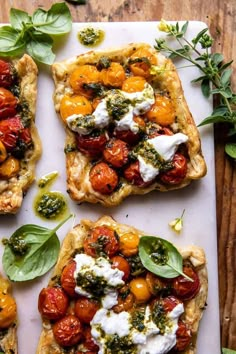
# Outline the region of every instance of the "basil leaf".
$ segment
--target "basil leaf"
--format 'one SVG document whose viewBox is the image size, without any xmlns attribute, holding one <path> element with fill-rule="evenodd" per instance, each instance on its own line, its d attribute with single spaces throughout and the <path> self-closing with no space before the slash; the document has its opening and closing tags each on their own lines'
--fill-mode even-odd
<svg viewBox="0 0 236 354">
<path fill-rule="evenodd" d="M 21 39 L 19 39 L 19 33 L 11 27 L 9 26 L 4 26 L 0 27 L 0 56 L 6 57 L 9 56 L 14 56 L 21 55 L 25 47 L 25 42 Z"/>
<path fill-rule="evenodd" d="M 51 65 L 54 61 L 55 57 L 55 55 L 52 51 L 52 49 L 53 41 L 49 35 L 40 33 L 41 32 L 33 32 L 31 35 L 31 40 L 27 43 L 26 48 L 28 53 L 36 60 L 43 63 Z"/>
<path fill-rule="evenodd" d="M 44 274 L 56 263 L 60 247 L 60 243 L 58 238 L 56 232 L 72 215 L 70 215 L 53 229 L 49 229 L 36 225 L 30 224 L 24 225 L 15 231 L 12 235 L 9 240 L 5 242 L 6 244 L 4 251 L 2 260 L 4 269 L 8 277 L 13 281 L 26 281 L 31 280 Z M 21 243 L 21 249 L 17 248 L 19 244 L 19 239 Z"/>
<path fill-rule="evenodd" d="M 49 34 L 54 35 L 59 35 L 67 33 L 71 30 L 72 26 L 72 18 L 68 6 L 64 3 L 55 3 L 48 11 L 48 12 L 42 9 L 37 9 L 34 13 L 32 17 L 33 24 L 37 29 L 38 31 Z"/>
<path fill-rule="evenodd" d="M 174 278 L 180 275 L 182 275 L 190 280 L 192 280 L 183 273 L 183 260 L 181 255 L 177 249 L 175 248 L 173 244 L 161 238 L 153 236 L 142 236 L 140 240 L 139 247 L 139 255 L 142 263 L 144 267 L 153 273 L 159 276 L 166 278 Z M 153 256 L 159 253 L 160 255 L 158 263 L 155 261 Z"/>
<path fill-rule="evenodd" d="M 236 143 L 227 143 L 225 147 L 225 152 L 231 157 L 235 159 L 236 159 Z"/>
<path fill-rule="evenodd" d="M 222 348 L 222 354 L 236 354 L 236 351 L 230 349 L 224 348 Z"/>
<path fill-rule="evenodd" d="M 11 8 L 10 11 L 10 22 L 12 27 L 17 30 L 21 30 L 24 28 L 24 24 L 28 23 L 32 23 L 31 18 L 27 13 L 21 10 L 13 8 Z"/>
</svg>

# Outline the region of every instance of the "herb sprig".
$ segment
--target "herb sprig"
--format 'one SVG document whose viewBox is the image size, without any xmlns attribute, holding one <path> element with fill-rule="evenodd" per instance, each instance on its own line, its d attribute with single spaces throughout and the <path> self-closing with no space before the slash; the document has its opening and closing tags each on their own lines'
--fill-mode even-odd
<svg viewBox="0 0 236 354">
<path fill-rule="evenodd" d="M 26 12 L 15 8 L 11 8 L 10 13 L 10 25 L 0 27 L 0 56 L 5 57 L 14 57 L 19 56 L 26 52 L 35 59 L 35 60 L 49 65 L 53 63 L 55 56 L 52 50 L 53 42 L 53 36 L 63 35 L 71 31 L 72 23 L 72 19 L 70 11 L 68 7 L 65 3 L 56 3 L 51 6 L 51 8 L 47 11 L 39 7 L 31 16 Z"/>
<path fill-rule="evenodd" d="M 219 99 L 219 103 L 214 109 L 211 115 L 205 118 L 199 125 L 200 126 L 212 123 L 226 123 L 230 125 L 229 135 L 233 141 L 226 144 L 225 149 L 226 153 L 233 158 L 236 159 L 236 144 L 235 140 L 236 136 L 236 93 L 233 92 L 231 86 L 231 76 L 233 71 L 230 67 L 233 61 L 225 62 L 222 53 L 211 53 L 210 48 L 212 47 L 213 41 L 212 37 L 208 34 L 208 27 L 199 32 L 193 40 L 188 40 L 185 35 L 188 27 L 188 22 L 185 22 L 181 27 L 178 22 L 175 24 L 170 24 L 163 20 L 159 23 L 159 30 L 167 33 L 167 36 L 174 38 L 178 44 L 178 48 L 177 49 L 170 47 L 167 40 L 163 39 L 155 39 L 156 43 L 154 46 L 156 50 L 168 53 L 171 59 L 179 57 L 186 60 L 198 68 L 201 72 L 201 76 L 192 80 L 193 83 L 200 82 L 203 95 L 207 98 L 211 95 L 215 96 Z"/>
</svg>

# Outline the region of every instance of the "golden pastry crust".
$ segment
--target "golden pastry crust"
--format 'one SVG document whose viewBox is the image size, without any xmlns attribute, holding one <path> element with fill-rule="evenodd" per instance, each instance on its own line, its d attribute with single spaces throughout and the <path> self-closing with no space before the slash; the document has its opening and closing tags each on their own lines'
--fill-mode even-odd
<svg viewBox="0 0 236 354">
<path fill-rule="evenodd" d="M 69 78 L 71 73 L 80 66 L 86 64 L 96 64 L 101 57 L 105 56 L 111 59 L 112 61 L 123 62 L 133 54 L 137 50 L 141 48 L 147 48 L 157 59 L 158 67 L 166 69 L 160 74 L 152 75 L 152 86 L 161 91 L 168 92 L 177 116 L 177 131 L 186 134 L 189 139 L 187 143 L 187 147 L 189 159 L 188 163 L 186 176 L 181 183 L 173 185 L 161 183 L 160 181 L 156 181 L 150 185 L 145 187 L 138 187 L 122 179 L 121 187 L 109 195 L 105 195 L 98 192 L 93 189 L 89 179 L 89 172 L 91 168 L 91 162 L 89 158 L 78 150 L 66 153 L 66 164 L 68 193 L 72 199 L 78 202 L 86 201 L 92 203 L 100 203 L 108 207 L 118 205 L 126 197 L 132 194 L 146 194 L 153 190 L 166 191 L 177 189 L 187 186 L 191 181 L 203 177 L 206 173 L 206 165 L 202 155 L 199 134 L 186 102 L 180 80 L 172 61 L 168 59 L 148 45 L 143 43 L 130 44 L 122 48 L 99 51 L 92 51 L 52 65 L 52 73 L 55 84 L 54 102 L 56 112 L 60 113 L 60 104 L 62 99 L 65 94 L 72 96 L 73 92 L 69 84 Z M 76 146 L 75 134 L 66 127 L 66 141 L 65 146 Z"/>
<path fill-rule="evenodd" d="M 0 328 L 0 351 L 2 351 L 6 354 L 16 354 L 18 353 L 17 344 L 17 324 L 15 320 L 8 328 L 1 330 Z M 8 280 L 2 277 L 1 273 L 0 275 L 1 291 L 4 291 L 4 293 L 11 293 L 11 286 Z"/>
<path fill-rule="evenodd" d="M 20 163 L 20 170 L 17 175 L 9 179 L 0 179 L 0 214 L 16 213 L 19 209 L 22 203 L 23 197 L 25 193 L 32 183 L 35 177 L 34 173 L 36 161 L 38 160 L 41 154 L 41 144 L 35 123 L 36 100 L 37 96 L 37 80 L 38 70 L 36 65 L 32 58 L 26 54 L 22 58 L 13 62 L 14 67 L 18 75 L 20 90 L 20 102 L 27 102 L 28 106 L 30 123 L 30 129 L 32 140 L 32 147 L 27 150 L 24 157 Z"/>
<path fill-rule="evenodd" d="M 180 353 L 187 354 L 196 354 L 196 343 L 199 324 L 205 307 L 208 290 L 208 280 L 205 254 L 202 248 L 193 245 L 183 248 L 178 248 L 182 256 L 184 261 L 190 261 L 195 268 L 198 274 L 201 286 L 198 294 L 192 299 L 186 302 L 185 303 L 185 310 L 182 317 L 191 330 L 192 332 L 192 340 L 188 349 Z M 116 231 L 119 236 L 126 233 L 132 232 L 136 233 L 140 236 L 145 235 L 146 233 L 126 224 L 117 223 L 114 219 L 109 216 L 103 216 L 95 222 L 86 219 L 81 221 L 79 225 L 75 226 L 67 235 L 64 240 L 59 255 L 58 260 L 48 285 L 52 286 L 56 285 L 61 275 L 63 269 L 73 257 L 77 250 L 81 249 L 83 245 L 83 241 L 86 237 L 91 229 L 97 226 L 107 225 Z M 54 338 L 50 321 L 43 319 L 43 326 L 38 345 L 37 354 L 49 354 L 51 353 L 60 354 L 64 353 L 63 349 L 57 344 Z M 68 351 L 68 353 L 72 354 L 77 352 L 74 348 Z"/>
</svg>

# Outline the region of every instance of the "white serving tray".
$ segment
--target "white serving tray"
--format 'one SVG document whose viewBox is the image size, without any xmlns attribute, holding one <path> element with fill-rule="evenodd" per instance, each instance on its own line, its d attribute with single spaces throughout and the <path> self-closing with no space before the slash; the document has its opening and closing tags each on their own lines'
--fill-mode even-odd
<svg viewBox="0 0 236 354">
<path fill-rule="evenodd" d="M 209 291 L 207 306 L 200 327 L 199 333 L 197 354 L 220 354 L 219 310 L 218 297 L 217 235 L 216 230 L 214 146 L 212 127 L 200 127 L 202 146 L 208 168 L 207 176 L 200 181 L 193 183 L 184 189 L 167 193 L 154 192 L 144 196 L 133 196 L 126 199 L 120 206 L 107 209 L 98 205 L 83 204 L 79 206 L 68 200 L 70 209 L 76 216 L 75 222 L 79 223 L 82 218 L 89 218 L 94 220 L 105 214 L 112 215 L 119 223 L 127 223 L 140 229 L 151 235 L 158 235 L 169 240 L 179 246 L 194 244 L 204 248 L 208 259 Z M 66 195 L 64 145 L 64 130 L 55 113 L 52 98 L 54 87 L 49 68 L 40 65 L 36 121 L 43 145 L 43 155 L 37 166 L 37 180 L 43 175 L 55 170 L 59 172 L 59 177 L 50 190 L 59 190 Z M 50 276 L 50 272 L 45 276 L 33 281 L 13 284 L 14 292 L 17 301 L 19 318 L 18 334 L 19 338 L 19 354 L 31 354 L 35 353 L 41 328 L 41 320 L 37 308 L 38 295 L 42 287 L 46 286 Z M 155 38 L 164 35 L 158 31 L 156 22 L 138 22 L 132 23 L 127 22 L 123 23 L 91 23 L 91 25 L 105 31 L 105 40 L 95 49 L 118 46 L 133 42 L 146 42 L 154 46 Z M 44 222 L 33 213 L 33 201 L 38 191 L 36 182 L 25 197 L 21 210 L 16 216 L 0 216 L 0 239 L 10 236 L 17 228 L 26 223 L 34 223 L 53 228 L 54 222 Z M 179 69 L 186 99 L 197 124 L 204 118 L 212 113 L 212 102 L 205 99 L 202 95 L 199 87 L 189 82 L 199 74 L 196 68 Z M 73 25 L 72 32 L 56 46 L 56 62 L 85 52 L 89 49 L 80 44 L 77 38 L 78 31 L 89 24 L 78 23 Z M 180 235 L 175 234 L 168 225 L 169 222 L 180 215 L 185 208 L 184 227 Z M 200 30 L 207 26 L 201 22 L 190 22 L 187 34 L 191 40 Z M 58 233 L 61 240 L 73 225 L 69 220 Z M 188 65 L 181 61 L 177 61 L 176 66 Z M 0 258 L 4 250 L 1 244 L 0 249 Z M 0 272 L 3 267 L 0 263 Z"/>
</svg>

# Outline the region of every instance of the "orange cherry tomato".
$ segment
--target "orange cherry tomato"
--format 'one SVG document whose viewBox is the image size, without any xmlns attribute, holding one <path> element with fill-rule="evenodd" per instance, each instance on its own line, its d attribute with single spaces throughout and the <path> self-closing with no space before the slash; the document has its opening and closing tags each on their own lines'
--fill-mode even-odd
<svg viewBox="0 0 236 354">
<path fill-rule="evenodd" d="M 16 113 L 17 102 L 17 98 L 8 90 L 2 87 L 0 87 L 0 119 L 11 117 L 15 115 Z"/>
<path fill-rule="evenodd" d="M 136 302 L 140 303 L 144 303 L 148 301 L 151 297 L 152 295 L 150 292 L 146 281 L 145 278 L 139 277 L 132 279 L 130 283 L 130 290 L 133 295 L 134 295 Z"/>
<path fill-rule="evenodd" d="M 124 274 L 122 278 L 122 280 L 127 281 L 128 277 L 129 279 L 130 271 L 130 267 L 128 261 L 123 257 L 118 255 L 116 256 L 115 256 L 111 259 L 112 263 L 112 268 L 118 268 L 119 270 L 124 272 Z"/>
<path fill-rule="evenodd" d="M 78 96 L 70 96 L 66 95 L 62 98 L 60 106 L 60 114 L 63 121 L 66 121 L 66 118 L 74 114 L 80 114 L 84 115 L 91 114 L 93 110 L 92 106 L 90 102 L 86 97 L 77 95 Z"/>
<path fill-rule="evenodd" d="M 123 234 L 120 237 L 120 250 L 122 254 L 128 257 L 134 255 L 138 253 L 138 248 L 140 239 L 139 235 L 132 232 L 127 233 Z"/>
<path fill-rule="evenodd" d="M 93 189 L 98 192 L 102 194 L 106 194 L 108 195 L 112 193 L 114 191 L 118 184 L 119 179 L 117 174 L 116 171 L 109 167 L 108 164 L 104 163 L 105 162 L 100 162 L 95 165 L 91 168 L 89 178 Z"/>
<path fill-rule="evenodd" d="M 119 139 L 112 138 L 114 139 L 109 140 L 106 145 L 103 151 L 103 156 L 105 160 L 113 166 L 118 168 L 123 166 L 124 165 L 128 162 L 129 149 L 127 143 Z"/>
<path fill-rule="evenodd" d="M 187 161 L 185 157 L 181 154 L 180 153 L 176 153 L 172 161 L 174 167 L 166 172 L 161 174 L 160 177 L 161 181 L 166 184 L 173 184 L 173 185 L 181 183 L 184 178 L 185 178 L 187 171 Z"/>
<path fill-rule="evenodd" d="M 66 316 L 62 318 L 55 323 L 52 328 L 54 337 L 56 341 L 60 346 L 65 347 L 69 347 L 77 344 L 82 338 L 82 326 L 79 319 L 76 316 L 72 315 L 66 315 Z"/>
<path fill-rule="evenodd" d="M 0 87 L 8 88 L 12 85 L 13 79 L 11 72 L 11 64 L 5 61 L 0 59 Z"/>
<path fill-rule="evenodd" d="M 176 344 L 174 348 L 172 348 L 178 352 L 182 352 L 185 351 L 190 344 L 192 338 L 192 334 L 191 331 L 183 321 L 179 320 L 178 323 L 178 328 L 176 332 Z"/>
<path fill-rule="evenodd" d="M 76 262 L 72 260 L 71 262 L 70 262 L 63 268 L 60 280 L 61 280 L 61 285 L 63 289 L 66 293 L 72 297 L 75 297 L 76 295 L 75 289 L 76 285 L 76 281 L 74 277 L 74 273 L 76 268 Z"/>
<path fill-rule="evenodd" d="M 16 319 L 16 303 L 12 296 L 11 295 L 4 292 L 1 292 L 0 295 L 0 329 L 3 329 L 9 327 Z"/>
<path fill-rule="evenodd" d="M 95 257 L 99 254 L 103 252 L 104 252 L 110 257 L 114 256 L 119 249 L 119 243 L 116 234 L 114 230 L 105 225 L 101 226 L 98 226 L 91 230 L 91 232 L 87 238 L 85 239 L 83 244 L 85 253 L 93 257 Z"/>
<path fill-rule="evenodd" d="M 197 273 L 192 267 L 188 266 L 184 266 L 183 268 L 183 272 L 189 277 L 194 281 L 192 281 L 188 280 L 188 279 L 181 275 L 176 278 L 173 282 L 173 289 L 176 296 L 182 300 L 186 301 L 191 299 L 195 297 L 199 291 L 200 289 L 200 281 Z"/>
<path fill-rule="evenodd" d="M 86 155 L 93 158 L 99 157 L 101 155 L 108 140 L 108 137 L 106 133 L 102 131 L 98 131 L 98 132 L 87 135 L 79 135 L 81 134 L 76 135 L 77 146 L 79 150 L 80 151 Z"/>
<path fill-rule="evenodd" d="M 62 317 L 66 314 L 69 305 L 69 301 L 68 297 L 64 291 L 64 290 L 58 287 L 48 287 L 42 289 L 39 295 L 38 302 L 38 309 L 42 316 L 44 318 L 52 320 L 56 320 Z"/>
<path fill-rule="evenodd" d="M 69 80 L 69 83 L 75 93 L 77 93 L 89 98 L 93 97 L 94 93 L 94 91 L 85 85 L 89 84 L 95 84 L 100 82 L 100 73 L 94 65 L 81 65 L 71 73 Z"/>
<path fill-rule="evenodd" d="M 159 95 L 155 97 L 155 102 L 151 108 L 146 114 L 146 116 L 149 120 L 161 125 L 162 126 L 167 126 L 172 124 L 175 120 L 175 111 L 170 98 L 163 96 Z"/>
<path fill-rule="evenodd" d="M 1 140 L 0 141 L 0 163 L 1 163 L 6 160 L 7 156 L 7 152 L 5 147 Z"/>
<path fill-rule="evenodd" d="M 116 87 L 116 88 L 121 87 L 123 83 L 126 78 L 124 69 L 121 64 L 120 64 L 116 62 L 111 62 L 110 66 L 106 69 L 102 69 L 101 74 L 102 81 L 105 86 Z"/>
<path fill-rule="evenodd" d="M 151 65 L 157 65 L 157 59 L 155 55 L 147 48 L 140 48 L 132 54 L 130 58 L 131 60 L 130 68 L 134 76 L 140 76 L 146 78 L 150 77 L 150 69 Z"/>
<path fill-rule="evenodd" d="M 17 175 L 20 169 L 20 161 L 14 157 L 13 156 L 9 156 L 5 161 L 1 163 L 0 168 L 0 179 L 9 179 Z"/>
<path fill-rule="evenodd" d="M 122 90 L 129 93 L 138 92 L 139 92 L 143 91 L 145 87 L 146 81 L 143 77 L 139 76 L 132 76 L 130 77 L 129 77 L 124 81 L 122 86 Z"/>
<path fill-rule="evenodd" d="M 84 298 L 86 297 L 82 298 L 79 298 L 75 303 L 75 308 L 74 310 L 76 315 L 82 323 L 89 324 L 90 322 L 93 318 L 95 314 L 98 310 L 100 307 L 100 305 L 98 301 L 92 299 Z"/>
</svg>

